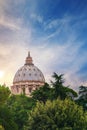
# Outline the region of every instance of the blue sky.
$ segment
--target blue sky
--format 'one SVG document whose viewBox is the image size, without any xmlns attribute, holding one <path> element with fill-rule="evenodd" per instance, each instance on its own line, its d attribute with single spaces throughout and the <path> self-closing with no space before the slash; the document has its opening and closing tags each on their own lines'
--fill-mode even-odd
<svg viewBox="0 0 87 130">
<path fill-rule="evenodd" d="M 55 72 L 59 74 L 63 73 L 64 74 L 65 82 L 66 85 L 70 85 L 73 88 L 77 90 L 79 85 L 83 84 L 87 85 L 87 35 L 86 37 L 87 31 L 87 0 L 32 0 L 14 0 L 16 1 L 8 0 L 0 0 L 0 60 L 0 72 L 3 72 L 3 77 L 0 78 L 1 83 L 5 83 L 10 86 L 12 82 L 14 75 L 18 68 L 20 68 L 24 63 L 25 58 L 27 54 L 28 49 L 30 51 L 34 61 L 35 65 L 39 67 L 45 75 L 46 81 L 48 81 L 51 79 L 51 75 Z"/>
</svg>

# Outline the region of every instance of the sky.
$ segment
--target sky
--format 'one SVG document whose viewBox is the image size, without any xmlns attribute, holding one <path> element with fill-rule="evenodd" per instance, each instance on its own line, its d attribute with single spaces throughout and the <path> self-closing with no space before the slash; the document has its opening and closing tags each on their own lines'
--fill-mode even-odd
<svg viewBox="0 0 87 130">
<path fill-rule="evenodd" d="M 33 59 L 34 64 L 42 71 L 45 77 L 46 82 L 50 82 L 51 79 L 54 72 L 55 72 L 59 75 L 64 73 L 65 84 L 78 91 L 78 87 L 83 84 L 87 86 L 87 0 L 13 0 L 15 1 L 9 0 L 0 0 L 0 84 L 4 84 L 4 82 L 7 86 L 11 86 L 13 81 L 13 78 L 15 74 L 20 67 L 24 65 L 26 56 L 29 50 Z"/>
</svg>

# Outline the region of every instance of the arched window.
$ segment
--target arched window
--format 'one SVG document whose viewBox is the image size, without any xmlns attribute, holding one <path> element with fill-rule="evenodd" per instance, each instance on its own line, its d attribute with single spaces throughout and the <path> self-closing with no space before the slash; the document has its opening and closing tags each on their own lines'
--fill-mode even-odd
<svg viewBox="0 0 87 130">
<path fill-rule="evenodd" d="M 30 94 L 32 92 L 32 88 L 30 86 L 29 90 Z"/>
<path fill-rule="evenodd" d="M 17 85 L 16 87 L 17 93 L 19 93 L 19 89 Z"/>
</svg>

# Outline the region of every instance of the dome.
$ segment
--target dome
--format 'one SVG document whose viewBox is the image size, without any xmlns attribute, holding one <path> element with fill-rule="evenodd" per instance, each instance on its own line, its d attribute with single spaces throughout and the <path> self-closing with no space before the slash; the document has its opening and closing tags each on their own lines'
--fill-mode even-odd
<svg viewBox="0 0 87 130">
<path fill-rule="evenodd" d="M 35 66 L 34 65 L 32 62 L 32 58 L 30 57 L 30 53 L 28 53 L 28 58 L 27 56 L 26 61 L 24 65 L 24 66 L 21 67 L 16 73 L 13 80 L 13 84 L 16 83 L 23 82 L 21 81 L 26 82 L 32 81 L 35 82 L 45 82 L 45 80 L 42 72 Z"/>
<path fill-rule="evenodd" d="M 20 68 L 17 72 L 14 77 L 13 82 L 14 83 L 22 82 L 23 80 L 23 82 L 26 81 L 34 81 L 45 82 L 45 81 L 44 77 L 42 73 L 36 66 L 32 65 L 24 65 L 24 66 Z"/>
<path fill-rule="evenodd" d="M 27 96 L 31 96 L 32 91 L 33 91 L 44 85 L 45 81 L 43 74 L 33 63 L 32 58 L 30 55 L 30 53 L 28 53 L 28 57 L 27 55 L 26 60 L 24 66 L 23 66 L 20 68 L 19 69 L 16 73 L 13 80 L 13 85 L 11 87 L 11 93 L 16 95 L 17 94 L 23 94 L 23 93 Z"/>
</svg>

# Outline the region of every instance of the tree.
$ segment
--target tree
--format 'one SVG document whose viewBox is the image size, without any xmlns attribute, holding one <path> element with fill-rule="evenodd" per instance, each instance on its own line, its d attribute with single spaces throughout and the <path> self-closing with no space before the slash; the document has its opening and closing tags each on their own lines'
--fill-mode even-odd
<svg viewBox="0 0 87 130">
<path fill-rule="evenodd" d="M 68 87 L 66 87 L 62 84 L 64 83 L 63 74 L 59 75 L 58 76 L 55 72 L 52 77 L 54 78 L 54 81 L 51 81 L 52 85 L 53 89 L 54 87 L 53 94 L 53 99 L 55 99 L 59 97 L 62 99 L 65 99 L 67 97 L 72 97 L 70 98 L 74 97 L 72 98 L 77 97 L 77 93 L 73 90 Z"/>
<path fill-rule="evenodd" d="M 8 99 L 10 95 L 10 91 L 8 87 L 1 85 L 0 86 L 0 126 L 2 126 L 2 128 L 0 128 L 0 129 L 5 130 L 3 129 L 8 130 L 14 129 L 12 130 L 18 130 L 17 127 L 16 123 L 14 121 L 12 111 L 7 108 L 6 104 Z"/>
<path fill-rule="evenodd" d="M 87 99 L 87 87 L 85 86 L 80 86 L 79 89 L 79 93 L 80 99 Z"/>
<path fill-rule="evenodd" d="M 33 91 L 31 95 L 33 99 L 35 99 L 37 101 L 41 101 L 45 103 L 47 100 L 48 98 L 49 100 L 50 96 L 51 89 L 48 83 L 45 83 L 44 86 L 43 86 L 38 89 L 34 91 Z"/>
<path fill-rule="evenodd" d="M 7 107 L 13 112 L 13 116 L 14 120 L 15 121 L 17 125 L 19 130 L 23 130 L 23 127 L 26 123 L 28 119 L 28 114 L 35 105 L 35 101 L 31 98 L 27 97 L 23 94 L 21 95 L 14 95 L 10 96 L 9 100 L 8 98 Z"/>
<path fill-rule="evenodd" d="M 84 110 L 87 110 L 87 86 L 80 86 L 79 89 L 79 97 L 76 101 L 79 105 L 83 106 Z"/>
<path fill-rule="evenodd" d="M 24 130 L 86 130 L 87 128 L 87 113 L 83 111 L 82 107 L 78 106 L 75 102 L 69 99 L 62 100 L 58 99 L 57 100 L 51 101 L 48 100 L 46 103 L 46 104 L 39 102 L 37 103 L 36 107 L 32 111 L 29 116 L 29 119 L 27 124 L 24 128 Z"/>
<path fill-rule="evenodd" d="M 1 125 L 3 129 L 8 130 L 18 130 L 17 124 L 16 124 L 14 120 L 12 111 L 10 111 L 7 107 L 3 105 L 4 106 L 0 106 L 0 125 Z"/>
<path fill-rule="evenodd" d="M 9 88 L 2 85 L 0 85 L 0 105 L 3 105 L 7 100 L 11 92 L 10 92 Z"/>
<path fill-rule="evenodd" d="M 32 92 L 31 96 L 33 96 L 31 97 L 37 101 L 41 101 L 45 103 L 48 99 L 53 100 L 58 98 L 59 97 L 62 99 L 66 99 L 64 98 L 68 97 L 72 98 L 77 97 L 77 93 L 73 90 L 69 88 L 64 86 L 63 83 L 64 81 L 62 77 L 64 75 L 57 75 L 55 72 L 53 76 L 53 78 L 56 80 L 52 81 L 51 82 L 52 86 L 51 86 L 47 83 L 43 84 L 45 85 L 36 90 Z"/>
</svg>

